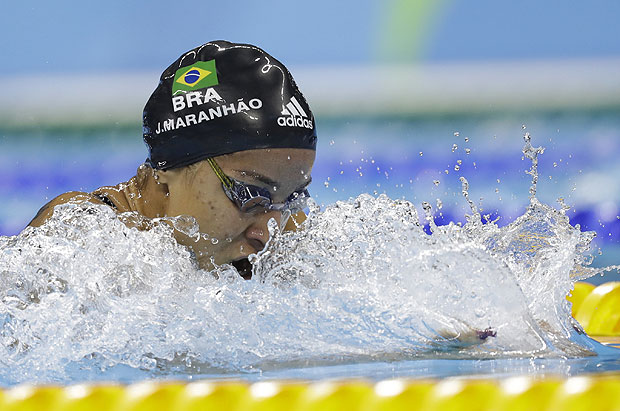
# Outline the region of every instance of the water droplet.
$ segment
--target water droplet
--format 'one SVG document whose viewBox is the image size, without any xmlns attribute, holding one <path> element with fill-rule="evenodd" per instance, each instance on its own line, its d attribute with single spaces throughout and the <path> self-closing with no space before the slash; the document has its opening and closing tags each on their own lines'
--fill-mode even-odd
<svg viewBox="0 0 620 411">
<path fill-rule="evenodd" d="M 433 184 L 436 186 L 438 186 L 440 183 L 440 181 L 438 180 L 433 180 Z"/>
<path fill-rule="evenodd" d="M 419 153 L 419 156 L 423 156 L 423 152 L 421 150 Z"/>
<path fill-rule="evenodd" d="M 458 149 L 458 145 L 457 144 L 453 144 L 452 148 L 452 152 L 454 152 Z"/>
<path fill-rule="evenodd" d="M 212 238 L 211 241 L 211 243 L 215 245 L 216 244 L 218 244 L 219 240 L 216 238 Z"/>
<path fill-rule="evenodd" d="M 329 144 L 332 145 L 336 144 L 334 143 L 336 142 L 332 139 L 333 140 L 330 140 Z"/>
<path fill-rule="evenodd" d="M 458 171 L 460 170 L 460 166 L 458 164 L 454 166 L 454 171 Z"/>
<path fill-rule="evenodd" d="M 452 134 L 456 137 L 458 137 L 460 135 L 459 131 L 456 131 Z"/>
<path fill-rule="evenodd" d="M 465 152 L 468 156 L 471 152 L 471 149 L 469 148 L 465 148 Z"/>
</svg>

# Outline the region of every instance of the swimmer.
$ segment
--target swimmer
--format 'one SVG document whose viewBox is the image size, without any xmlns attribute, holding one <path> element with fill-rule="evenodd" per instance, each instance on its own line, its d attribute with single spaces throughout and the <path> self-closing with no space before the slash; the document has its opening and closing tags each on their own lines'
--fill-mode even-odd
<svg viewBox="0 0 620 411">
<path fill-rule="evenodd" d="M 129 181 L 113 186 L 102 187 L 90 193 L 69 192 L 56 197 L 42 208 L 29 225 L 40 226 L 53 215 L 55 205 L 86 202 L 108 205 L 119 213 L 134 212 L 148 219 L 165 217 L 192 216 L 197 223 L 202 236 L 197 240 L 175 229 L 175 241 L 191 250 L 201 268 L 210 270 L 216 265 L 231 263 L 246 280 L 252 276 L 248 256 L 263 249 L 269 238 L 268 221 L 272 218 L 287 229 L 294 229 L 293 219 L 287 220 L 292 213 L 299 223 L 305 217 L 302 211 L 309 196 L 308 189 L 316 148 L 316 129 L 313 114 L 291 75 L 284 65 L 258 47 L 221 41 L 212 41 L 185 53 L 163 72 L 158 85 L 146 104 L 143 114 L 143 138 L 148 150 L 148 157 Z"/>
</svg>

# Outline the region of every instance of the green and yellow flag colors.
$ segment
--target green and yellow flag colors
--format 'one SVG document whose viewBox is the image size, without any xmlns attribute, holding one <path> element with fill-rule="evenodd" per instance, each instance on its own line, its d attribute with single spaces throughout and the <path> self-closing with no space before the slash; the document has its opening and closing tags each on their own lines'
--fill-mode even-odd
<svg viewBox="0 0 620 411">
<path fill-rule="evenodd" d="M 207 61 L 199 61 L 190 66 L 180 68 L 176 71 L 173 82 L 172 95 L 175 95 L 180 92 L 187 92 L 217 85 L 218 81 L 215 63 L 215 60 L 211 60 Z"/>
</svg>

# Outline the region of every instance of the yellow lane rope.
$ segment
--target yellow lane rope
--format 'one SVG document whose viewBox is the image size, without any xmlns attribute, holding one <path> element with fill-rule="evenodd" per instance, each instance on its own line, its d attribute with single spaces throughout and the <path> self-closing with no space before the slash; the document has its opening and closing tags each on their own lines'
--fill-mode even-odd
<svg viewBox="0 0 620 411">
<path fill-rule="evenodd" d="M 620 374 L 561 378 L 514 377 L 500 380 L 451 378 L 440 380 L 388 380 L 372 383 L 360 381 L 307 383 L 289 382 L 260 382 L 252 384 L 236 382 L 140 383 L 127 386 L 107 385 L 80 385 L 65 387 L 34 387 L 22 386 L 1 392 L 0 409 L 9 411 L 44 410 L 96 410 L 100 411 L 195 410 L 283 411 L 296 410 L 312 411 L 327 410 L 365 411 L 374 410 L 396 411 L 417 409 L 434 410 L 620 410 Z"/>
<path fill-rule="evenodd" d="M 605 283 L 596 287 L 590 284 L 582 282 L 575 283 L 575 288 L 567 298 L 572 304 L 572 312 L 573 316 L 582 326 L 588 335 L 593 336 L 615 336 L 620 337 L 620 282 L 611 282 Z"/>
</svg>

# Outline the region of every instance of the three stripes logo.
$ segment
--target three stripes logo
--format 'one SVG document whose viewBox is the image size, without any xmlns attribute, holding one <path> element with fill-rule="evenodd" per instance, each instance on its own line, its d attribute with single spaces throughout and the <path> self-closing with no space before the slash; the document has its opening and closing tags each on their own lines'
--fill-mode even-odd
<svg viewBox="0 0 620 411">
<path fill-rule="evenodd" d="M 283 107 L 281 115 L 277 120 L 278 125 L 282 127 L 302 127 L 310 129 L 313 129 L 313 123 L 307 114 L 303 109 L 295 97 L 293 96 L 287 104 Z"/>
</svg>

